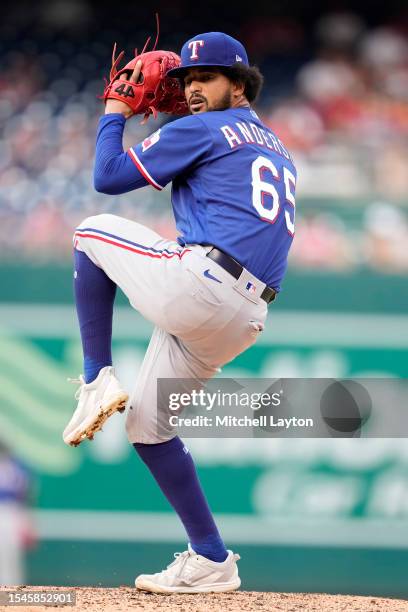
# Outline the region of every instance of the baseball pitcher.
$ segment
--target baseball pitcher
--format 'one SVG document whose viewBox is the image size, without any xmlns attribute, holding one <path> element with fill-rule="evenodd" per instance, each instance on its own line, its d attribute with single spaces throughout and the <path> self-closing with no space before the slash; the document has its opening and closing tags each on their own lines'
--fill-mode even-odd
<svg viewBox="0 0 408 612">
<path fill-rule="evenodd" d="M 136 577 L 136 588 L 159 593 L 229 592 L 240 587 L 237 565 L 238 555 L 226 549 L 203 492 L 190 453 L 172 428 L 162 429 L 157 424 L 157 379 L 176 378 L 199 381 L 213 377 L 222 366 L 253 345 L 264 329 L 268 308 L 280 289 L 294 232 L 296 170 L 290 155 L 277 135 L 264 125 L 251 107 L 262 86 L 262 76 L 256 67 L 250 67 L 245 49 L 239 41 L 219 31 L 197 35 L 182 46 L 181 57 L 166 51 L 150 51 L 135 58 L 120 71 L 115 57 L 110 81 L 105 91 L 105 115 L 100 119 L 97 136 L 94 172 L 95 190 L 108 194 L 120 194 L 149 185 L 159 191 L 172 182 L 172 205 L 178 231 L 177 241 L 167 240 L 142 224 L 106 213 L 87 218 L 77 227 L 74 237 L 74 290 L 84 356 L 84 371 L 77 394 L 78 406 L 63 434 L 64 441 L 73 447 L 94 436 L 109 416 L 128 407 L 126 427 L 129 440 L 153 476 L 187 530 L 189 545 L 163 572 Z M 117 285 L 124 291 L 131 305 L 156 326 L 130 398 L 114 374 L 111 353 L 112 315 Z M 159 111 L 185 115 L 153 133 L 143 141 L 124 152 L 122 142 L 126 120 L 135 114 L 154 115 Z"/>
</svg>

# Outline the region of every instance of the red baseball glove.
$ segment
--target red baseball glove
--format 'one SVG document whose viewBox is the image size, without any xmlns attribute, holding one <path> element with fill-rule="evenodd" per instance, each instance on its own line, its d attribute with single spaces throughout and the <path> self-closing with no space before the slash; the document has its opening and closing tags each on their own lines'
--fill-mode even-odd
<svg viewBox="0 0 408 612">
<path fill-rule="evenodd" d="M 157 50 L 143 53 L 134 57 L 126 66 L 118 70 L 118 65 L 124 55 L 123 51 L 115 58 L 116 44 L 115 44 L 112 57 L 112 67 L 110 73 L 110 81 L 107 85 L 102 96 L 105 101 L 113 98 L 121 101 L 128 105 L 134 114 L 143 114 L 146 121 L 151 113 L 156 119 L 158 111 L 176 115 L 182 115 L 188 113 L 188 108 L 185 98 L 177 80 L 166 76 L 167 71 L 180 65 L 180 56 L 170 51 Z M 139 59 L 142 63 L 141 71 L 137 82 L 128 80 Z"/>
</svg>

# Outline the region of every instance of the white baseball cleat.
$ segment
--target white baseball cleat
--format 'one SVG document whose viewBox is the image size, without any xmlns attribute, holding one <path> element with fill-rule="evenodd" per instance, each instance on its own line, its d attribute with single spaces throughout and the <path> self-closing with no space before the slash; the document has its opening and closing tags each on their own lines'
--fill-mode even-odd
<svg viewBox="0 0 408 612">
<path fill-rule="evenodd" d="M 90 383 L 86 384 L 82 375 L 77 379 L 70 380 L 77 383 L 81 384 L 74 397 L 78 400 L 78 405 L 70 421 L 63 432 L 63 439 L 66 444 L 74 446 L 78 445 L 87 438 L 92 440 L 95 433 L 100 430 L 107 419 L 116 412 L 123 412 L 129 395 L 123 391 L 116 377 L 112 366 L 107 366 L 101 369 L 96 379 Z"/>
<path fill-rule="evenodd" d="M 227 559 L 222 563 L 215 562 L 195 553 L 189 543 L 188 550 L 181 553 L 175 553 L 175 559 L 164 571 L 153 574 L 143 574 L 138 576 L 135 581 L 136 589 L 157 593 L 167 594 L 176 593 L 213 593 L 234 591 L 240 587 L 241 582 L 238 574 L 237 561 L 241 557 L 229 550 Z"/>
</svg>

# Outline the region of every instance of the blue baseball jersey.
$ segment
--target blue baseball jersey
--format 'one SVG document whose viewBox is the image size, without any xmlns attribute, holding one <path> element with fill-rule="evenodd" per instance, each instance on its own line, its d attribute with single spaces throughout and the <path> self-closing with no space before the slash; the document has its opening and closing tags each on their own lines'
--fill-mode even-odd
<svg viewBox="0 0 408 612">
<path fill-rule="evenodd" d="M 172 202 L 180 244 L 194 244 L 213 245 L 231 256 L 267 285 L 278 290 L 287 266 L 287 257 L 294 233 L 296 168 L 290 155 L 278 137 L 264 125 L 254 111 L 247 106 L 220 111 L 213 111 L 184 117 L 166 125 L 136 146 L 129 149 L 128 154 L 147 181 L 159 190 L 172 180 Z"/>
</svg>

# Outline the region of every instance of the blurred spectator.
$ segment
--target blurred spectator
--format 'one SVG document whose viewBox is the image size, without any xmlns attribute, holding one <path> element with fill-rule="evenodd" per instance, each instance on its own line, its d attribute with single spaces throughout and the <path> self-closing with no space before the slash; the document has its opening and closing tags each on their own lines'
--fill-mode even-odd
<svg viewBox="0 0 408 612">
<path fill-rule="evenodd" d="M 297 238 L 291 251 L 291 263 L 303 268 L 333 269 L 341 271 L 349 269 L 353 264 L 355 255 L 352 242 L 347 236 L 344 224 L 334 215 L 324 213 L 301 219 L 297 232 Z"/>
<path fill-rule="evenodd" d="M 356 14 L 347 12 L 333 12 L 325 15 L 318 20 L 315 29 L 317 39 L 321 47 L 327 51 L 338 52 L 343 54 L 352 56 L 357 44 L 365 29 L 365 25 L 362 19 Z"/>
<path fill-rule="evenodd" d="M 386 203 L 378 202 L 367 209 L 365 216 L 366 235 L 365 244 L 365 255 L 367 259 L 376 268 L 386 272 L 393 271 L 408 271 L 408 221 L 406 216 L 398 209 Z"/>
<path fill-rule="evenodd" d="M 24 567 L 24 551 L 35 543 L 35 533 L 28 507 L 30 500 L 30 477 L 28 471 L 12 453 L 4 443 L 0 441 L 0 569 L 0 586 L 13 586 L 25 584 Z"/>
<path fill-rule="evenodd" d="M 360 50 L 360 59 L 363 66 L 366 70 L 366 75 L 370 85 L 374 91 L 385 93 L 393 97 L 408 100 L 408 42 L 403 36 L 389 28 L 378 28 L 366 34 L 361 43 Z"/>
<path fill-rule="evenodd" d="M 316 35 L 319 43 L 318 56 L 302 67 L 297 76 L 297 81 L 300 94 L 308 100 L 320 114 L 328 130 L 335 129 L 348 121 L 358 119 L 359 111 L 358 98 L 365 94 L 365 87 L 355 56 L 358 38 L 364 30 L 363 22 L 355 15 L 351 13 L 335 13 L 327 15 L 320 19 L 316 25 Z"/>
<path fill-rule="evenodd" d="M 308 152 L 313 150 L 319 145 L 323 143 L 325 138 L 325 131 L 324 124 L 320 116 L 313 107 L 301 100 L 296 98 L 285 99 L 274 107 L 269 114 L 264 113 L 263 117 L 264 123 L 276 131 L 280 138 L 291 151 L 304 152 Z"/>
</svg>

